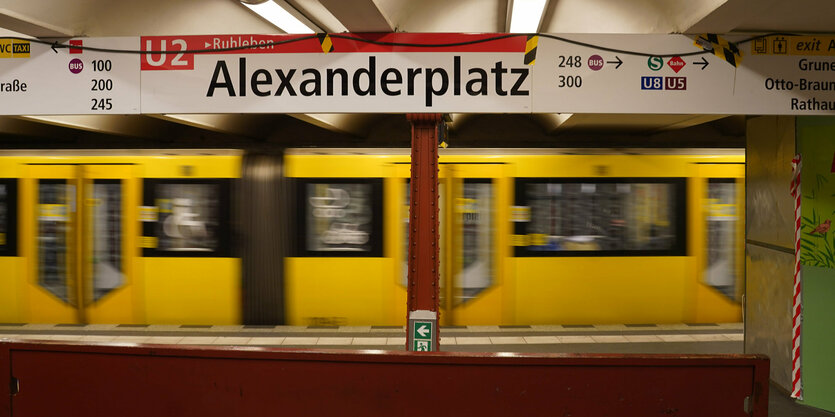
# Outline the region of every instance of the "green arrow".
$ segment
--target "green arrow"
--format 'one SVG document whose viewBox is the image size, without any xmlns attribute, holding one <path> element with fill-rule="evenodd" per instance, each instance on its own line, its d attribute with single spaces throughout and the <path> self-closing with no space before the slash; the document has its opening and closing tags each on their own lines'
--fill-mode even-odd
<svg viewBox="0 0 835 417">
<path fill-rule="evenodd" d="M 426 324 L 424 324 L 420 326 L 416 331 L 420 336 L 425 338 L 429 332 L 430 330 L 428 329 Z"/>
</svg>

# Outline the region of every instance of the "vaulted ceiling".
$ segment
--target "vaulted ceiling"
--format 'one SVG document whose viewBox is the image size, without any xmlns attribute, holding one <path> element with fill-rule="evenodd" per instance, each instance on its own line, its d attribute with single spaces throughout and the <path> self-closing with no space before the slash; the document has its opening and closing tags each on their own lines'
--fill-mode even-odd
<svg viewBox="0 0 835 417">
<path fill-rule="evenodd" d="M 53 147 L 189 147 L 212 146 L 243 147 L 307 146 L 408 146 L 409 127 L 402 114 L 250 114 L 168 114 L 124 116 L 0 116 L 0 148 Z M 661 33 L 835 32 L 835 2 L 822 0 L 691 0 L 549 0 L 538 32 L 561 33 Z M 234 0 L 6 0 L 0 3 L 0 34 L 48 38 L 120 36 L 278 33 L 282 32 Z M 454 146 L 632 146 L 647 144 L 654 146 L 741 146 L 740 138 L 744 137 L 744 118 L 701 115 L 640 115 L 582 114 L 490 115 L 454 114 L 451 128 Z M 286 0 L 294 8 L 325 32 L 505 32 L 509 28 L 507 0 Z"/>
</svg>

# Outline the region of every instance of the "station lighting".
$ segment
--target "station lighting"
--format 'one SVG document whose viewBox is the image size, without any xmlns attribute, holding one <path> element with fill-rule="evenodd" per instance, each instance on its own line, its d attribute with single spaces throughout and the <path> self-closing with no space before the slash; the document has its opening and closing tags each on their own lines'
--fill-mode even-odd
<svg viewBox="0 0 835 417">
<path fill-rule="evenodd" d="M 510 33 L 534 33 L 538 32 L 541 21 L 547 0 L 511 0 L 512 4 L 510 12 Z"/>
<path fill-rule="evenodd" d="M 283 0 L 239 0 L 245 6 L 286 33 L 291 34 L 310 34 L 322 31 L 317 28 Z"/>
</svg>

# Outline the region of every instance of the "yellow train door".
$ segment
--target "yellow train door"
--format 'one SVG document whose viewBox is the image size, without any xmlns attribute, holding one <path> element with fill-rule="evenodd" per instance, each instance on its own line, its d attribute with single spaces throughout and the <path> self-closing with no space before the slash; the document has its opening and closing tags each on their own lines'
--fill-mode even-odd
<svg viewBox="0 0 835 417">
<path fill-rule="evenodd" d="M 24 196 L 25 206 L 30 208 L 22 217 L 24 246 L 29 260 L 26 289 L 28 322 L 69 323 L 133 323 L 141 319 L 133 277 L 138 225 L 136 215 L 138 193 L 133 164 L 33 164 L 28 166 Z"/>
<path fill-rule="evenodd" d="M 691 179 L 689 186 L 692 204 L 691 209 L 696 215 L 691 217 L 690 248 L 698 267 L 694 269 L 698 274 L 691 282 L 688 319 L 694 322 L 733 322 L 741 319 L 741 303 L 745 285 L 744 256 L 745 166 L 743 161 L 725 161 L 714 163 L 701 162 L 697 166 L 697 176 Z"/>
<path fill-rule="evenodd" d="M 440 239 L 441 265 L 441 325 L 482 325 L 502 323 L 503 313 L 503 274 L 507 233 L 505 225 L 501 220 L 507 218 L 505 211 L 508 205 L 499 203 L 507 200 L 508 191 L 502 164 L 440 164 L 440 211 L 441 235 Z"/>
</svg>

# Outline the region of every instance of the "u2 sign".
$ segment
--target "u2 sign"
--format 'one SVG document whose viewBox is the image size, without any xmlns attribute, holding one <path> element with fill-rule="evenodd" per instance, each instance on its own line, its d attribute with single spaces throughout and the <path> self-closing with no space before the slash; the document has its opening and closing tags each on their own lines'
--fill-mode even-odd
<svg viewBox="0 0 835 417">
<path fill-rule="evenodd" d="M 143 110 L 150 113 L 217 112 L 286 112 L 381 112 L 404 111 L 461 112 L 531 112 L 532 66 L 525 64 L 525 38 L 521 37 L 492 40 L 491 35 L 469 34 L 388 34 L 384 35 L 351 35 L 352 39 L 370 38 L 371 43 L 333 37 L 327 44 L 314 37 L 299 35 L 246 35 L 159 37 L 142 37 L 142 98 Z M 458 42 L 465 44 L 458 47 L 411 47 L 386 45 L 392 41 L 405 43 L 418 42 L 427 45 Z M 201 50 L 199 54 L 179 52 Z"/>
</svg>

